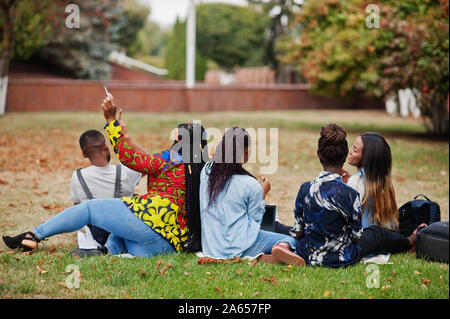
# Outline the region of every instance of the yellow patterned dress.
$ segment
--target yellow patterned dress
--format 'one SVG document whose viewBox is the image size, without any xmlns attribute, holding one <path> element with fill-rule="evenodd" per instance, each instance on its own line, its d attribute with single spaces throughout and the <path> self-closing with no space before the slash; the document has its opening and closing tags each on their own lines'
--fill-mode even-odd
<svg viewBox="0 0 450 319">
<path fill-rule="evenodd" d="M 131 147 L 121 131 L 121 127 L 118 121 L 114 121 L 105 125 L 105 130 L 109 138 L 115 152 L 122 164 L 136 171 L 148 175 L 147 188 L 148 193 L 142 196 L 128 197 L 121 198 L 124 203 L 130 210 L 134 214 L 155 231 L 165 238 L 174 247 L 176 251 L 181 251 L 184 243 L 188 238 L 188 230 L 186 224 L 185 199 L 186 190 L 185 179 L 185 170 L 183 161 L 180 155 L 170 149 L 153 155 L 138 152 Z"/>
</svg>

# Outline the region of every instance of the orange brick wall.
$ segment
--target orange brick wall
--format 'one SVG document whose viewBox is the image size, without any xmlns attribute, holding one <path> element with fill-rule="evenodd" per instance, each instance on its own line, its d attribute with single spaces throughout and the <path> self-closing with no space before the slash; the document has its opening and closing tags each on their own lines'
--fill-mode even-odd
<svg viewBox="0 0 450 319">
<path fill-rule="evenodd" d="M 328 109 L 369 108 L 384 109 L 384 103 L 379 100 L 356 99 L 350 102 L 339 99 L 328 98 L 312 94 L 308 89 L 308 85 L 259 85 L 243 86 L 234 85 L 226 86 L 199 84 L 193 89 L 187 89 L 183 83 L 171 83 L 159 84 L 146 81 L 112 81 L 105 83 L 98 81 L 63 79 L 10 79 L 7 96 L 6 111 L 99 111 L 99 106 L 105 95 L 103 84 L 107 85 L 109 90 L 126 110 L 135 111 L 165 112 L 184 111 L 256 110 L 297 109 Z"/>
</svg>

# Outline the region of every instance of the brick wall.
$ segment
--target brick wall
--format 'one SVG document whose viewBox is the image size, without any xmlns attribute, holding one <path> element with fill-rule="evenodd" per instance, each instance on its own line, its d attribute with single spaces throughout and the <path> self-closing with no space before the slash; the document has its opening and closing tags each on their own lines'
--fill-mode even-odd
<svg viewBox="0 0 450 319">
<path fill-rule="evenodd" d="M 6 111 L 98 111 L 99 106 L 105 95 L 103 84 L 107 85 L 109 90 L 126 110 L 135 111 L 169 112 L 178 111 L 209 111 L 232 110 L 265 110 L 288 109 L 330 109 L 367 108 L 384 109 L 384 103 L 378 100 L 356 99 L 352 101 L 322 97 L 309 92 L 307 85 L 253 85 L 249 86 L 235 85 L 223 86 L 217 85 L 199 84 L 193 89 L 186 89 L 183 83 L 167 83 L 161 84 L 144 81 L 111 81 L 107 82 L 82 80 L 62 79 L 26 79 L 12 78 L 9 82 L 6 107 Z"/>
</svg>

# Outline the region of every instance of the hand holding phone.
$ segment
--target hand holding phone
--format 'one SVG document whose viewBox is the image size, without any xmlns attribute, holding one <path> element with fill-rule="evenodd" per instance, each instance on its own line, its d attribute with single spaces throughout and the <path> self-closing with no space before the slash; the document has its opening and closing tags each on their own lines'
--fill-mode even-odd
<svg viewBox="0 0 450 319">
<path fill-rule="evenodd" d="M 104 87 L 105 91 L 107 95 L 107 96 L 103 101 L 101 105 L 102 110 L 104 114 L 104 116 L 107 122 L 108 123 L 112 122 L 116 120 L 117 107 L 114 105 L 113 101 L 114 97 L 109 93 L 105 85 Z"/>
</svg>

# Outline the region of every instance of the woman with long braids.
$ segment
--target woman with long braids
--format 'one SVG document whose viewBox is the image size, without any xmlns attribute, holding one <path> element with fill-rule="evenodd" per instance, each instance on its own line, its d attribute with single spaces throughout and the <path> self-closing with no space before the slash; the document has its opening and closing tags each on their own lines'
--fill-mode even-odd
<svg viewBox="0 0 450 319">
<path fill-rule="evenodd" d="M 147 194 L 140 196 L 109 199 L 94 199 L 69 208 L 29 231 L 14 237 L 4 236 L 3 240 L 10 249 L 20 248 L 27 251 L 35 249 L 40 241 L 53 235 L 75 231 L 89 224 L 102 228 L 111 233 L 105 245 L 96 250 L 88 250 L 83 256 L 97 255 L 103 253 L 118 254 L 129 253 L 136 256 L 148 257 L 163 253 L 178 252 L 184 250 L 193 251 L 200 250 L 199 229 L 192 226 L 199 221 L 199 203 L 198 190 L 200 173 L 207 155 L 206 142 L 203 128 L 199 125 L 183 124 L 178 127 L 178 136 L 171 148 L 159 153 L 151 155 L 141 148 L 129 138 L 126 127 L 121 120 L 121 112 L 119 112 L 119 122 L 116 118 L 117 110 L 111 94 L 102 102 L 102 108 L 106 121 L 105 130 L 120 161 L 129 168 L 148 175 Z M 191 233 L 189 227 L 194 227 Z"/>
<path fill-rule="evenodd" d="M 270 184 L 266 178 L 260 182 L 242 166 L 248 160 L 250 149 L 250 136 L 246 130 L 238 127 L 234 127 L 227 130 L 217 148 L 211 161 L 206 164 L 201 173 L 200 191 L 201 237 L 203 252 L 206 256 L 216 258 L 251 257 L 260 257 L 263 262 L 276 263 L 286 263 L 301 266 L 305 264 L 304 260 L 292 251 L 297 243 L 292 236 L 260 230 L 260 226 L 265 210 L 265 197 L 270 188 Z"/>
<path fill-rule="evenodd" d="M 360 249 L 358 241 L 362 234 L 361 219 L 361 204 L 358 192 L 344 183 L 340 175 L 348 153 L 348 147 L 345 130 L 335 124 L 331 124 L 322 128 L 318 142 L 317 154 L 323 169 L 319 176 L 311 182 L 307 182 L 301 185 L 295 204 L 295 215 L 293 231 L 298 238 L 297 253 L 310 265 L 333 267 L 347 266 L 356 263 L 360 258 Z"/>
<path fill-rule="evenodd" d="M 360 245 L 362 250 L 362 257 L 372 254 L 379 253 L 396 253 L 410 250 L 414 250 L 418 230 L 426 224 L 420 225 L 409 237 L 405 237 L 398 232 L 398 212 L 395 195 L 395 191 L 393 186 L 391 177 L 392 163 L 392 157 L 390 148 L 387 142 L 379 133 L 367 132 L 357 138 L 349 152 L 347 163 L 358 168 L 358 172 L 349 178 L 348 185 L 352 187 L 358 191 L 362 200 L 362 226 L 364 230 L 360 241 Z"/>
</svg>

